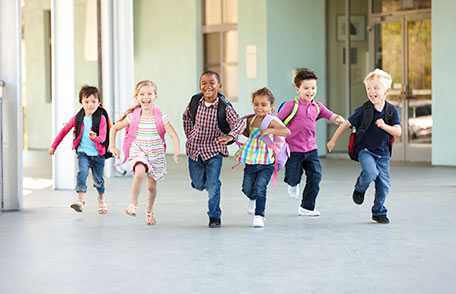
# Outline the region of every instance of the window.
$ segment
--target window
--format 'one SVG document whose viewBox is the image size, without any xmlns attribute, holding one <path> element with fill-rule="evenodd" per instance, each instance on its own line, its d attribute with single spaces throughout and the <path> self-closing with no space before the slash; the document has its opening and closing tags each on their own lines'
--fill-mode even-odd
<svg viewBox="0 0 456 294">
<path fill-rule="evenodd" d="M 239 57 L 238 34 L 238 0 L 205 0 L 203 3 L 203 34 L 204 66 L 204 70 L 212 70 L 218 72 L 221 77 L 225 96 L 232 101 L 237 101 L 239 94 Z"/>
</svg>

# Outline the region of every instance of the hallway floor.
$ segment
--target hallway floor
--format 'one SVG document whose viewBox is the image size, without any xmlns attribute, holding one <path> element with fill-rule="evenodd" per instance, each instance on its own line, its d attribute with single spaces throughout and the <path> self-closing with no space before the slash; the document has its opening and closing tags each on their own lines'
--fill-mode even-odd
<svg viewBox="0 0 456 294">
<path fill-rule="evenodd" d="M 124 211 L 129 201 L 130 177 L 117 177 L 108 179 L 107 190 L 110 212 L 105 216 L 97 215 L 95 190 L 90 186 L 85 212 L 78 214 L 68 207 L 73 195 L 73 191 L 53 191 L 50 187 L 34 188 L 25 197 L 25 210 L 0 214 L 0 293 L 208 293 L 454 293 L 456 286 L 456 216 L 456 168 L 395 164 L 392 168 L 392 191 L 387 201 L 391 222 L 388 226 L 370 222 L 370 210 L 373 200 L 372 186 L 362 207 L 352 203 L 351 194 L 358 168 L 353 161 L 322 159 L 324 175 L 317 204 L 322 214 L 319 218 L 300 217 L 296 215 L 297 201 L 287 197 L 285 184 L 280 180 L 269 191 L 266 225 L 263 230 L 250 227 L 252 219 L 246 212 L 247 201 L 241 192 L 242 168 L 232 169 L 233 159 L 225 159 L 222 175 L 222 194 L 223 226 L 219 229 L 208 229 L 206 216 L 207 194 L 190 188 L 185 158 L 181 156 L 181 162 L 176 165 L 168 158 L 169 168 L 168 175 L 159 185 L 155 212 L 159 223 L 154 226 L 145 226 L 143 192 L 137 218 L 127 216 Z"/>
</svg>

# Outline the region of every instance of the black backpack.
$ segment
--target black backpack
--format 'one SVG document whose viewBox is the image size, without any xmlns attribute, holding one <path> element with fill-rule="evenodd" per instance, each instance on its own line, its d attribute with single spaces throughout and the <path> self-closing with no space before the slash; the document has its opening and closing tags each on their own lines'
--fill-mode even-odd
<svg viewBox="0 0 456 294">
<path fill-rule="evenodd" d="M 104 157 L 107 159 L 113 157 L 112 153 L 107 151 L 109 146 L 109 133 L 110 129 L 109 124 L 109 117 L 107 112 L 104 108 L 100 106 L 92 115 L 92 131 L 99 135 L 99 131 L 101 116 L 105 117 L 107 129 L 106 138 L 102 144 L 105 148 L 106 151 Z M 76 124 L 74 133 L 74 137 L 76 138 L 80 135 L 81 127 L 85 114 L 84 109 L 82 107 L 76 115 Z"/>
<path fill-rule="evenodd" d="M 373 121 L 374 117 L 374 108 L 373 104 L 369 101 L 368 101 L 363 104 L 363 111 L 362 120 L 360 126 L 355 130 L 351 134 L 348 143 L 348 152 L 351 159 L 358 162 L 358 147 L 367 129 Z M 393 105 L 385 100 L 385 123 L 390 124 L 392 120 L 395 110 Z M 392 156 L 392 145 L 394 142 L 394 137 L 389 134 L 389 148 L 390 156 Z"/>
<path fill-rule="evenodd" d="M 227 100 L 223 94 L 219 93 L 217 94 L 218 98 L 217 119 L 218 126 L 221 131 L 225 134 L 229 134 L 231 130 L 230 126 L 226 119 L 226 109 L 228 106 L 232 107 L 232 104 Z M 193 126 L 195 123 L 196 115 L 199 102 L 203 96 L 202 92 L 192 96 L 189 105 L 188 104 L 190 117 Z M 228 145 L 234 143 L 234 139 L 227 144 Z"/>
</svg>

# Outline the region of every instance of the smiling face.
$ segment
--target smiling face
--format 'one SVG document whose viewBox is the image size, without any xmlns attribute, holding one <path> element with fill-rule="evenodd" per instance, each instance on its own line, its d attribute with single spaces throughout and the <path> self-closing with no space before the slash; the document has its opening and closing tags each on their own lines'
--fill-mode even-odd
<svg viewBox="0 0 456 294">
<path fill-rule="evenodd" d="M 385 85 L 377 78 L 368 79 L 365 83 L 366 92 L 369 100 L 375 105 L 380 105 L 385 101 L 387 94 L 387 89 Z"/>
<path fill-rule="evenodd" d="M 314 79 L 305 79 L 307 80 L 302 80 L 300 86 L 296 88 L 298 94 L 300 98 L 306 101 L 312 101 L 312 100 L 315 96 L 317 92 L 317 81 Z"/>
<path fill-rule="evenodd" d="M 143 109 L 150 109 L 153 105 L 153 104 L 157 97 L 156 96 L 156 92 L 154 87 L 150 85 L 145 85 L 141 87 L 140 87 L 135 97 L 137 102 L 141 107 Z"/>
<path fill-rule="evenodd" d="M 81 103 L 84 110 L 86 116 L 89 116 L 93 114 L 100 104 L 99 98 L 97 96 L 93 95 L 88 95 L 90 96 L 83 96 L 81 99 Z"/>
<path fill-rule="evenodd" d="M 272 112 L 272 104 L 269 97 L 266 95 L 255 95 L 253 99 L 253 105 L 254 111 L 256 115 L 262 117 Z"/>
<path fill-rule="evenodd" d="M 201 76 L 200 81 L 200 89 L 203 95 L 205 101 L 209 102 L 213 102 L 217 99 L 217 94 L 221 88 L 221 85 L 216 76 L 212 74 L 206 74 Z"/>
</svg>

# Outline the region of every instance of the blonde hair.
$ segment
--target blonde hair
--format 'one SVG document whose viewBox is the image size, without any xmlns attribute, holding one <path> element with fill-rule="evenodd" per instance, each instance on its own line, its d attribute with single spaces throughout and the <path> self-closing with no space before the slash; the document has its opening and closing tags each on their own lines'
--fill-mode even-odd
<svg viewBox="0 0 456 294">
<path fill-rule="evenodd" d="M 138 82 L 137 83 L 134 90 L 134 96 L 132 97 L 136 98 L 139 93 L 140 89 L 143 87 L 148 86 L 152 87 L 155 95 L 157 98 L 157 87 L 155 83 L 153 81 L 149 80 L 142 80 Z M 129 108 L 122 116 L 118 121 L 120 121 L 124 120 L 127 116 L 127 115 L 131 113 L 136 109 L 140 107 L 140 105 L 141 104 L 137 103 L 136 104 Z"/>
<path fill-rule="evenodd" d="M 390 89 L 392 84 L 392 78 L 390 74 L 380 69 L 376 68 L 375 70 L 369 73 L 368 73 L 363 82 L 364 82 L 365 85 L 367 85 L 367 82 L 373 80 L 373 79 L 377 79 L 384 85 L 386 89 Z"/>
</svg>

